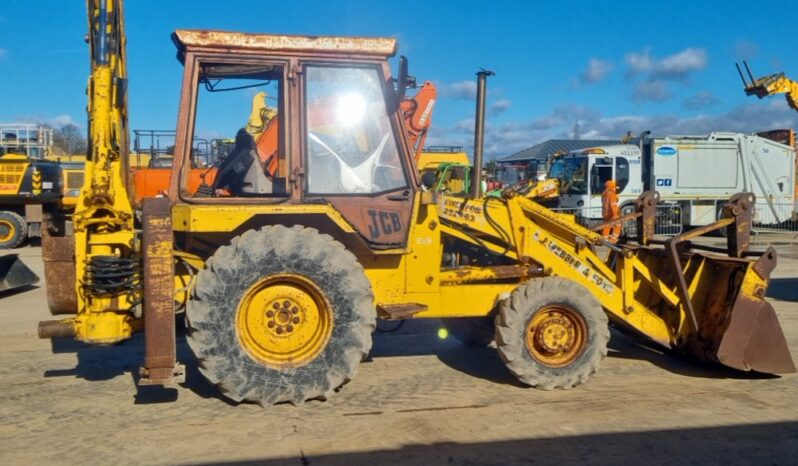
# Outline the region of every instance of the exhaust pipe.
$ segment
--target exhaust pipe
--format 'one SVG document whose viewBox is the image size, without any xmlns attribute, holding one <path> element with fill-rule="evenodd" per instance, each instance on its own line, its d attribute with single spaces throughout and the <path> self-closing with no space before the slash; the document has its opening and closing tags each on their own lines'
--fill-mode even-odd
<svg viewBox="0 0 798 466">
<path fill-rule="evenodd" d="M 486 85 L 487 77 L 496 75 L 491 71 L 482 69 L 477 74 L 478 78 L 475 119 L 474 160 L 474 166 L 471 187 L 471 198 L 476 199 L 481 198 L 481 183 L 483 168 L 483 155 L 484 133 L 486 93 Z"/>
</svg>

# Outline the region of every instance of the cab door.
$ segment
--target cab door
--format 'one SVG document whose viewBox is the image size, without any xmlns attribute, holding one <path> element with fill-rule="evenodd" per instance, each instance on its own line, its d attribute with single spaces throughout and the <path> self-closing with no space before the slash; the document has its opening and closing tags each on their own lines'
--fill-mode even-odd
<svg viewBox="0 0 798 466">
<path fill-rule="evenodd" d="M 363 66 L 305 63 L 302 68 L 303 86 L 302 138 L 305 151 L 305 202 L 329 202 L 350 222 L 373 249 L 402 248 L 406 246 L 413 204 L 414 191 L 409 173 L 409 159 L 398 137 L 402 134 L 398 125 L 399 119 L 389 113 L 391 95 L 385 85 L 386 80 L 379 65 Z"/>
</svg>

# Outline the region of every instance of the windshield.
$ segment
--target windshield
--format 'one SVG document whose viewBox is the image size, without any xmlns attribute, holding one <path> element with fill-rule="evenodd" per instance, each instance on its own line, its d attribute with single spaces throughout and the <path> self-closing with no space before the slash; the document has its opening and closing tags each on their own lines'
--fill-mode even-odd
<svg viewBox="0 0 798 466">
<path fill-rule="evenodd" d="M 561 190 L 564 194 L 588 194 L 587 177 L 587 158 L 583 157 L 564 157 L 556 160 L 552 165 L 549 174 L 549 178 L 559 179 Z"/>
<path fill-rule="evenodd" d="M 308 66 L 306 76 L 306 116 L 308 159 L 308 191 L 315 194 L 374 194 L 404 188 L 407 184 L 386 106 L 382 80 L 375 68 L 344 68 L 320 66 Z"/>
<path fill-rule="evenodd" d="M 513 186 L 524 180 L 526 174 L 524 170 L 518 167 L 509 166 L 500 168 L 497 174 L 498 180 L 505 186 Z"/>
</svg>

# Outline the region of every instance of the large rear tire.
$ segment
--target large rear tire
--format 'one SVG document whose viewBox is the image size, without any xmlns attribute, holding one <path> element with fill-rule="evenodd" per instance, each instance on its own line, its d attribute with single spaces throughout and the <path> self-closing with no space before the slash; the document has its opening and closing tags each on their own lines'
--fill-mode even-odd
<svg viewBox="0 0 798 466">
<path fill-rule="evenodd" d="M 25 240 L 27 236 L 27 223 L 23 217 L 11 211 L 0 211 L 0 249 L 11 249 L 20 246 Z"/>
<path fill-rule="evenodd" d="M 510 297 L 502 302 L 496 321 L 496 341 L 499 355 L 509 369 L 521 382 L 534 387 L 547 390 L 558 388 L 567 389 L 585 382 L 589 376 L 597 371 L 601 360 L 606 356 L 610 336 L 607 317 L 598 301 L 587 289 L 575 282 L 558 277 L 547 277 L 531 280 L 517 288 Z"/>
<path fill-rule="evenodd" d="M 371 335 L 375 325 L 374 299 L 370 284 L 356 258 L 338 242 L 312 228 L 270 226 L 257 230 L 251 230 L 232 240 L 229 246 L 220 247 L 198 275 L 187 308 L 188 342 L 199 361 L 199 369 L 209 381 L 217 385 L 225 396 L 235 401 L 253 401 L 265 406 L 282 402 L 301 403 L 310 399 L 324 399 L 353 377 L 360 362 L 367 356 L 372 344 Z"/>
</svg>

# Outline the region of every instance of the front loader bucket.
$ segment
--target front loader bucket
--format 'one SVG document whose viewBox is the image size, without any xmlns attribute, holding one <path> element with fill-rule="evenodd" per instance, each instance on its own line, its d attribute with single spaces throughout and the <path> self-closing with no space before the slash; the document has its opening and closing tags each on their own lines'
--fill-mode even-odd
<svg viewBox="0 0 798 466">
<path fill-rule="evenodd" d="M 721 339 L 717 352 L 717 359 L 721 364 L 744 371 L 753 370 L 759 372 L 776 374 L 796 372 L 796 368 L 792 359 L 784 336 L 774 309 L 769 303 L 763 300 L 752 300 L 744 296 L 739 296 L 731 312 L 729 324 Z"/>
<path fill-rule="evenodd" d="M 19 258 L 17 254 L 9 254 L 0 257 L 0 292 L 16 289 L 34 284 L 39 281 L 39 277 L 24 264 Z"/>
<path fill-rule="evenodd" d="M 706 306 L 698 319 L 700 323 L 699 340 L 705 343 L 689 349 L 703 359 L 708 359 L 738 370 L 776 374 L 796 371 L 786 340 L 773 307 L 765 299 L 770 274 L 776 264 L 776 252 L 771 248 L 753 263 L 738 259 L 725 259 L 709 260 L 717 266 L 709 268 L 712 272 L 708 274 L 708 291 L 705 300 Z M 693 300 L 703 301 L 700 296 L 692 295 Z"/>
</svg>

